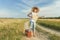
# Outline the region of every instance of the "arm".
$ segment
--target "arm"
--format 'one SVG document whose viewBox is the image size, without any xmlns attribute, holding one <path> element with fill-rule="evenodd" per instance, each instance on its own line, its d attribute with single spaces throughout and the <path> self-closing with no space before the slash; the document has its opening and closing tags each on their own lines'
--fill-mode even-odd
<svg viewBox="0 0 60 40">
<path fill-rule="evenodd" d="M 30 13 L 26 16 L 31 17 L 31 14 L 33 13 Z"/>
</svg>

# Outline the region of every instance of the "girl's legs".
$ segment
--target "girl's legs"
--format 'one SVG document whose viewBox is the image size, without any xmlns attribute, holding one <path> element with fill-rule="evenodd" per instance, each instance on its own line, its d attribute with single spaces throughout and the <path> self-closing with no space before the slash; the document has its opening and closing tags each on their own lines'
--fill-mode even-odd
<svg viewBox="0 0 60 40">
<path fill-rule="evenodd" d="M 35 35 L 35 31 L 36 23 L 35 21 L 30 21 L 30 27 L 33 32 L 33 35 Z"/>
<path fill-rule="evenodd" d="M 36 22 L 34 21 L 33 32 L 33 36 L 35 36 L 35 34 Z"/>
<path fill-rule="evenodd" d="M 30 21 L 30 29 L 33 31 L 34 22 L 32 21 Z"/>
</svg>

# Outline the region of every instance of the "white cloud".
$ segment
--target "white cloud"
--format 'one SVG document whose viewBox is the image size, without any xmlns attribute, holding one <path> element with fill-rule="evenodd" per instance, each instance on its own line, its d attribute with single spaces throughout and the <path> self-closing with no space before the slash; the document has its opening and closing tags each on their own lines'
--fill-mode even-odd
<svg viewBox="0 0 60 40">
<path fill-rule="evenodd" d="M 59 10 L 60 10 L 60 0 L 54 0 L 54 2 L 51 5 L 47 5 L 47 6 L 40 8 L 40 13 L 39 16 L 60 16 L 60 11 Z M 29 2 L 28 0 L 22 0 L 26 4 L 30 6 L 34 6 L 35 5 L 35 1 L 34 0 L 30 0 Z M 31 11 L 31 8 L 28 9 L 26 10 L 22 10 L 22 12 L 27 13 L 28 14 Z M 48 2 L 48 0 L 39 0 L 39 2 L 37 3 L 36 4 L 38 4 L 40 2 L 40 3 L 43 3 L 43 2 Z M 28 1 L 28 2 L 27 1 Z"/>
<path fill-rule="evenodd" d="M 2 9 L 0 11 L 0 17 L 9 17 L 9 15 L 10 15 L 8 10 Z"/>
<path fill-rule="evenodd" d="M 60 8 L 60 0 L 56 0 L 52 5 L 41 8 L 39 9 L 41 10 L 39 15 L 42 16 L 47 16 L 51 17 L 52 15 L 52 17 L 56 16 L 60 16 L 60 10 L 59 12 Z"/>
<path fill-rule="evenodd" d="M 50 5 L 48 5 L 44 7 L 40 8 L 40 11 L 39 16 L 48 16 L 49 17 L 60 16 L 60 0 L 56 0 Z M 31 8 L 30 8 L 26 10 L 22 10 L 22 12 L 28 14 L 30 11 L 31 13 Z"/>
<path fill-rule="evenodd" d="M 21 1 L 28 5 L 32 7 L 35 6 L 40 3 L 46 3 L 50 1 L 48 0 L 23 0 Z M 51 0 L 51 1 L 52 1 L 53 0 Z"/>
<path fill-rule="evenodd" d="M 11 17 L 18 17 L 18 15 L 20 15 L 15 12 L 13 12 L 7 9 L 0 9 L 0 17 L 5 17 L 3 18 L 8 17 L 8 18 Z"/>
<path fill-rule="evenodd" d="M 18 7 L 22 9 L 26 9 L 30 7 L 23 4 L 19 3 L 18 6 Z"/>
</svg>

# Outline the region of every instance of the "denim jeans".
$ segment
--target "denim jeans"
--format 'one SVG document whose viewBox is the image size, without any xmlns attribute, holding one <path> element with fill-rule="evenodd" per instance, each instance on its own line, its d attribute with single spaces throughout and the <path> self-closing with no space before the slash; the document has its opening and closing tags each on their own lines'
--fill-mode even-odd
<svg viewBox="0 0 60 40">
<path fill-rule="evenodd" d="M 30 21 L 30 27 L 33 32 L 35 32 L 36 22 L 37 21 L 31 20 Z"/>
</svg>

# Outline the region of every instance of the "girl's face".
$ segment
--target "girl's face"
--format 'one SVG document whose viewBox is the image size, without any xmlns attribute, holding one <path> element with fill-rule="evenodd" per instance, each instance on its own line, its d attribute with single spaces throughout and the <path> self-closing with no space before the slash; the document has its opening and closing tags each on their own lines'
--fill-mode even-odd
<svg viewBox="0 0 60 40">
<path fill-rule="evenodd" d="M 34 11 L 36 14 L 38 10 L 35 9 Z"/>
</svg>

